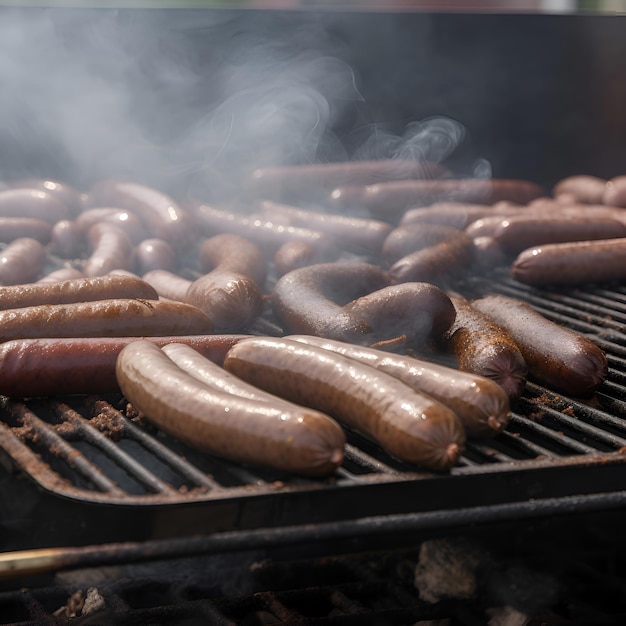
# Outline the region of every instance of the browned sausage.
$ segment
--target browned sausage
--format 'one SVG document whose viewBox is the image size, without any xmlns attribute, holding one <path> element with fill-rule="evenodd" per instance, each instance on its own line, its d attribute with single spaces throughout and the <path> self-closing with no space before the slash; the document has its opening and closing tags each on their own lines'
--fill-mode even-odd
<svg viewBox="0 0 626 626">
<path fill-rule="evenodd" d="M 492 380 L 420 359 L 390 353 L 337 341 L 302 335 L 293 335 L 285 338 L 330 350 L 374 367 L 399 379 L 418 391 L 428 394 L 455 412 L 461 421 L 467 435 L 471 437 L 486 437 L 495 435 L 506 427 L 509 421 L 509 399 L 505 391 Z"/>
<path fill-rule="evenodd" d="M 534 286 L 557 285 L 579 285 L 626 280 L 626 238 L 615 239 L 554 244 L 548 244 L 522 251 L 513 262 L 511 271 L 514 278 L 519 281 Z"/>
<path fill-rule="evenodd" d="M 372 341 L 373 331 L 371 326 L 342 307 L 352 300 L 388 285 L 388 278 L 383 270 L 375 266 L 363 263 L 338 262 L 318 264 L 295 270 L 281 277 L 276 284 L 271 296 L 274 311 L 280 321 L 289 332 L 315 335 L 360 343 Z"/>
<path fill-rule="evenodd" d="M 600 204 L 602 203 L 607 181 L 602 178 L 586 175 L 578 175 L 565 178 L 561 180 L 554 186 L 553 195 L 558 198 L 560 196 L 567 196 L 577 202 L 592 204 Z"/>
<path fill-rule="evenodd" d="M 577 396 L 591 395 L 604 381 L 608 373 L 608 365 L 604 352 L 589 339 L 557 324 L 547 319 L 528 305 L 516 299 L 498 295 L 485 297 L 473 302 L 473 306 L 505 329 L 517 344 L 527 364 L 530 375 L 557 391 Z"/>
<path fill-rule="evenodd" d="M 210 321 L 198 308 L 185 303 L 138 299 L 110 299 L 87 302 L 51 305 L 40 305 L 23 308 L 0 311 L 0 341 L 7 341 L 12 339 L 52 337 L 117 337 L 122 336 L 195 334 L 210 333 L 212 329 Z"/>
<path fill-rule="evenodd" d="M 167 270 L 156 269 L 148 272 L 142 276 L 143 280 L 152 286 L 156 291 L 160 297 L 175 301 L 184 302 L 186 298 L 187 291 L 193 282 Z"/>
<path fill-rule="evenodd" d="M 292 198 L 300 200 L 307 197 L 316 197 L 337 187 L 350 184 L 367 185 L 382 181 L 424 178 L 437 178 L 446 172 L 445 168 L 437 164 L 420 161 L 388 159 L 390 160 L 379 160 L 343 162 L 270 167 L 257 169 L 253 172 L 250 187 L 257 196 L 270 199 Z"/>
<path fill-rule="evenodd" d="M 626 222 L 593 215 L 584 216 L 563 214 L 558 216 L 545 214 L 541 216 L 535 215 L 512 216 L 504 218 L 495 226 L 492 236 L 506 254 L 517 254 L 527 248 L 544 244 L 626 237 Z"/>
<path fill-rule="evenodd" d="M 463 230 L 468 227 L 471 223 L 483 218 L 498 215 L 506 216 L 528 210 L 521 207 L 496 208 L 490 205 L 473 204 L 449 202 L 439 202 L 430 206 L 413 208 L 406 211 L 400 221 L 399 226 L 416 223 L 440 225 Z"/>
<path fill-rule="evenodd" d="M 287 406 L 282 400 L 275 405 L 242 398 L 205 385 L 184 372 L 157 347 L 147 342 L 134 342 L 122 350 L 117 361 L 116 371 L 119 384 L 126 398 L 150 421 L 166 432 L 192 446 L 221 457 L 241 462 L 263 465 L 293 473 L 315 476 L 330 475 L 342 462 L 345 436 L 336 422 L 320 412 L 293 405 Z"/>
<path fill-rule="evenodd" d="M 198 353 L 221 366 L 226 352 L 238 341 L 250 335 L 182 335 L 180 336 L 131 337 L 57 338 L 23 339 L 8 341 L 0 344 L 0 394 L 12 397 L 34 397 L 73 394 L 99 394 L 119 391 L 115 371 L 116 360 L 123 347 L 134 341 L 144 339 L 160 346 L 176 342 L 190 346 Z"/>
<path fill-rule="evenodd" d="M 456 320 L 447 334 L 444 342 L 450 352 L 456 356 L 461 370 L 479 375 L 493 380 L 503 388 L 511 400 L 518 398 L 524 391 L 528 368 L 523 356 L 513 337 L 500 325 L 461 297 L 451 297 L 456 311 Z"/>
<path fill-rule="evenodd" d="M 413 347 L 423 347 L 435 339 L 439 339 L 450 328 L 455 318 L 455 308 L 446 293 L 432 284 L 416 282 L 409 282 L 402 284 L 382 288 L 359 298 L 345 305 L 344 309 L 356 318 L 365 322 L 372 328 L 375 335 L 371 342 L 382 341 L 396 337 L 404 336 L 406 344 Z"/>
<path fill-rule="evenodd" d="M 45 266 L 47 258 L 44 246 L 37 240 L 30 238 L 18 238 L 8 244 L 4 249 L 0 251 L 0 285 L 12 285 L 30 282 L 36 278 L 43 270 Z"/>
<path fill-rule="evenodd" d="M 457 462 L 465 442 L 464 432 L 458 417 L 448 408 L 428 396 L 419 393 L 401 381 L 370 366 L 320 348 L 289 340 L 274 338 L 257 338 L 239 341 L 227 354 L 224 363 L 224 368 L 258 387 L 292 401 L 321 410 L 371 438 L 393 456 L 401 460 L 437 470 L 447 470 Z"/>
<path fill-rule="evenodd" d="M 197 307 L 207 315 L 215 329 L 221 332 L 229 332 L 240 331 L 248 327 L 250 323 L 260 315 L 263 307 L 263 295 L 255 281 L 251 277 L 232 272 L 215 270 L 193 281 L 185 295 L 185 301 Z"/>
<path fill-rule="evenodd" d="M 101 276 L 115 269 L 131 270 L 133 266 L 133 246 L 128 236 L 120 228 L 100 221 L 90 228 L 88 236 L 92 251 L 89 257 L 83 261 L 82 270 L 86 276 Z"/>
<path fill-rule="evenodd" d="M 176 253 L 173 247 L 165 240 L 153 238 L 154 239 L 145 239 L 135 246 L 134 253 L 135 265 L 139 274 L 143 274 L 156 269 L 161 269 L 170 271 L 174 271 L 178 265 L 178 261 Z"/>
<path fill-rule="evenodd" d="M 409 254 L 419 250 L 427 248 L 443 242 L 451 241 L 460 237 L 467 239 L 461 230 L 447 226 L 417 223 L 397 227 L 392 230 L 385 240 L 380 254 L 388 264 L 392 264 Z"/>
<path fill-rule="evenodd" d="M 0 191 L 0 217 L 14 217 L 39 219 L 52 224 L 65 219 L 71 219 L 71 214 L 67 206 L 58 200 L 48 192 L 34 189 L 17 188 L 19 189 L 8 189 Z"/>
<path fill-rule="evenodd" d="M 34 189 L 46 192 L 68 208 L 72 217 L 81 212 L 84 206 L 84 199 L 82 194 L 77 189 L 66 183 L 55 180 L 47 179 L 28 178 L 10 182 L 10 187 L 15 188 Z"/>
<path fill-rule="evenodd" d="M 296 240 L 305 241 L 317 246 L 331 245 L 328 235 L 317 231 L 298 227 L 277 225 L 268 220 L 255 219 L 230 211 L 220 209 L 204 204 L 194 204 L 190 206 L 190 211 L 202 235 L 210 237 L 223 233 L 231 233 L 239 235 L 251 241 L 259 246 L 265 251 L 273 254 L 277 248 L 288 241 Z"/>
<path fill-rule="evenodd" d="M 87 233 L 96 223 L 103 222 L 111 224 L 119 228 L 125 232 L 135 245 L 147 238 L 148 234 L 146 228 L 138 218 L 130 211 L 118 208 L 100 207 L 90 209 L 83 212 L 77 216 L 75 222 L 79 230 L 83 233 Z"/>
<path fill-rule="evenodd" d="M 43 244 L 47 244 L 51 238 L 52 225 L 44 220 L 32 218 L 12 217 L 0 217 L 0 242 L 8 243 L 16 239 L 25 237 L 35 239 Z"/>
<path fill-rule="evenodd" d="M 262 215 L 268 219 L 287 226 L 303 227 L 327 233 L 337 239 L 342 247 L 348 250 L 363 253 L 378 253 L 383 243 L 391 231 L 392 226 L 382 221 L 339 215 L 304 209 L 269 201 L 261 203 Z"/>
<path fill-rule="evenodd" d="M 147 283 L 138 278 L 115 275 L 109 275 L 100 277 L 80 278 L 48 283 L 42 282 L 0 287 L 0 310 L 20 308 L 45 304 L 62 304 L 119 298 L 128 298 L 159 299 L 156 291 Z"/>
<path fill-rule="evenodd" d="M 205 240 L 200 247 L 198 255 L 200 269 L 207 273 L 213 270 L 224 271 L 241 274 L 248 276 L 254 280 L 261 289 L 264 285 L 267 274 L 267 263 L 261 249 L 254 243 L 236 234 L 225 233 Z"/>
<path fill-rule="evenodd" d="M 188 214 L 169 196 L 153 188 L 136 183 L 111 180 L 107 180 L 97 183 L 89 192 L 89 202 L 91 207 L 118 207 L 133 213 L 143 221 L 152 236 L 168 241 L 178 246 L 186 246 L 193 238 L 193 228 Z"/>
<path fill-rule="evenodd" d="M 340 251 L 338 247 L 317 246 L 308 242 L 295 240 L 286 242 L 276 250 L 273 260 L 275 272 L 278 278 L 293 270 L 317 264 L 334 261 L 339 257 Z"/>
<path fill-rule="evenodd" d="M 417 206 L 428 206 L 439 201 L 452 201 L 485 204 L 493 204 L 504 199 L 524 205 L 534 198 L 543 194 L 541 188 L 532 182 L 520 180 L 446 179 L 444 180 L 406 180 L 380 183 L 363 187 L 359 203 L 370 211 L 371 215 L 391 217 Z M 331 196 L 336 205 L 342 206 L 341 189 L 333 191 Z M 356 200 L 353 189 L 350 194 L 351 201 Z"/>
</svg>

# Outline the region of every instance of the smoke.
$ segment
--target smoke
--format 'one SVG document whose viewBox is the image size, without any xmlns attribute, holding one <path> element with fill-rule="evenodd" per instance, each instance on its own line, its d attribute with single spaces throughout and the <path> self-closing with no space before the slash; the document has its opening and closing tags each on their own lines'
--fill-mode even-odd
<svg viewBox="0 0 626 626">
<path fill-rule="evenodd" d="M 349 43 L 334 35 L 328 19 L 310 14 L 300 19 L 277 12 L 185 11 L 149 11 L 32 9 L 3 11 L 0 23 L 0 138 L 0 179 L 43 176 L 62 179 L 84 189 L 103 177 L 118 177 L 135 180 L 181 196 L 192 194 L 222 200 L 236 196 L 249 172 L 261 166 L 373 158 L 406 158 L 444 161 L 466 138 L 461 123 L 442 116 L 409 123 L 401 134 L 395 135 L 373 123 L 364 141 L 354 151 L 346 149 L 340 133 L 368 109 L 356 73 L 346 60 Z"/>
</svg>

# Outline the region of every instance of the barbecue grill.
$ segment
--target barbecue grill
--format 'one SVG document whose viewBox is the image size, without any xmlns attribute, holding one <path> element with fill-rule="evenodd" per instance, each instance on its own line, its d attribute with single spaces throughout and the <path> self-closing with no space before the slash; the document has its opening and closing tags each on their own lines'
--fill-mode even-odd
<svg viewBox="0 0 626 626">
<path fill-rule="evenodd" d="M 591 400 L 568 397 L 530 381 L 522 398 L 513 404 L 510 427 L 491 441 L 470 441 L 458 467 L 440 475 L 393 459 L 357 433 L 349 431 L 344 465 L 330 479 L 305 479 L 209 457 L 156 430 L 133 412 L 121 395 L 59 397 L 23 400 L 3 398 L 0 410 L 0 613 L 3 623 L 59 623 L 91 606 L 94 618 L 117 623 L 169 623 L 402 624 L 444 619 L 453 624 L 483 624 L 492 607 L 513 606 L 549 623 L 618 623 L 626 611 L 618 568 L 625 547 L 622 539 L 626 438 L 626 288 L 614 284 L 572 289 L 537 289 L 515 282 L 504 267 L 460 280 L 454 289 L 470 297 L 499 292 L 526 301 L 547 317 L 592 339 L 608 354 L 610 376 Z M 112 83 L 127 91 L 129 127 L 88 133 L 88 143 L 76 136 L 93 120 L 88 111 L 76 126 L 58 112 L 66 100 L 44 80 L 52 121 L 65 123 L 56 135 L 29 90 L 15 91 L 1 106 L 12 123 L 0 130 L 5 145 L 0 164 L 6 179 L 34 176 L 58 177 L 84 189 L 98 179 L 122 174 L 181 197 L 211 195 L 223 200 L 237 184 L 223 178 L 240 153 L 235 116 L 206 117 L 206 110 L 219 110 L 226 65 L 237 66 L 251 34 L 283 59 L 331 52 L 351 84 L 332 99 L 327 82 L 315 83 L 329 104 L 328 131 L 316 144 L 318 160 L 383 157 L 390 146 L 410 148 L 405 130 L 411 122 L 439 117 L 460 122 L 463 132 L 444 162 L 453 171 L 533 180 L 546 187 L 574 172 L 609 177 L 626 172 L 623 78 L 626 22 L 622 16 L 587 13 L 572 5 L 542 7 L 523 3 L 495 12 L 487 6 L 432 10 L 429 6 L 373 6 L 364 3 L 326 10 L 319 4 L 282 9 L 199 10 L 2 9 L 5 19 L 19 30 L 30 24 L 66 47 L 50 51 L 51 66 L 79 54 L 82 45 L 103 55 L 94 69 L 106 97 Z M 460 538 L 480 553 L 480 597 L 425 601 L 413 581 L 423 543 L 447 539 L 463 554 Z M 27 80 L 0 66 L 8 84 L 21 88 L 42 77 L 44 46 L 24 56 Z M 117 55 L 107 62 L 104 53 L 111 34 L 136 63 L 120 76 Z M 281 334 L 270 312 L 250 330 L 256 334 Z M 312 153 L 290 144 L 291 153 L 267 152 L 272 158 L 305 161 Z M 151 140 L 149 146 L 123 134 L 136 123 Z M 69 110 L 80 111 L 81 93 L 68 86 Z M 259 150 L 267 136 L 252 133 L 251 148 Z M 112 123 L 121 120 L 120 101 L 113 102 Z M 172 80 L 181 58 L 188 75 Z M 537 577 L 546 592 L 542 597 L 527 577 Z M 215 123 L 226 120 L 230 135 L 217 133 Z M 29 48 L 17 38 L 13 50 Z"/>
</svg>

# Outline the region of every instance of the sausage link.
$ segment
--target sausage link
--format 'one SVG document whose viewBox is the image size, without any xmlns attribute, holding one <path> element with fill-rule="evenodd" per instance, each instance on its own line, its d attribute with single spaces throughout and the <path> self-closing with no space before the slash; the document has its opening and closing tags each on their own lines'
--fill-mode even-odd
<svg viewBox="0 0 626 626">
<path fill-rule="evenodd" d="M 88 233 L 92 226 L 100 222 L 108 223 L 119 228 L 125 232 L 135 245 L 147 238 L 148 234 L 146 228 L 136 215 L 129 211 L 119 208 L 99 207 L 86 210 L 77 216 L 75 222 L 79 230 L 83 233 Z"/>
<path fill-rule="evenodd" d="M 77 303 L 51 305 L 40 305 L 17 309 L 8 309 L 0 312 L 0 341 L 7 341 L 12 339 L 52 337 L 107 337 L 124 336 L 194 334 L 210 333 L 212 329 L 210 321 L 199 309 L 184 303 L 135 299 L 110 299 Z"/>
<path fill-rule="evenodd" d="M 379 350 L 331 340 L 302 335 L 287 336 L 286 338 L 329 350 L 374 367 L 401 380 L 418 391 L 429 395 L 448 407 L 459 417 L 468 437 L 486 437 L 493 436 L 507 427 L 510 417 L 510 408 L 509 399 L 502 387 L 490 379 L 420 359 L 386 352 Z"/>
<path fill-rule="evenodd" d="M 152 270 L 161 269 L 169 271 L 174 271 L 178 265 L 178 261 L 176 253 L 174 249 L 169 243 L 164 240 L 155 238 L 145 239 L 135 246 L 134 251 L 134 255 L 135 265 L 139 274 L 144 274 Z"/>
<path fill-rule="evenodd" d="M 520 349 L 512 336 L 500 325 L 490 317 L 486 315 L 463 298 L 452 296 L 451 300 L 456 310 L 456 320 L 443 340 L 449 351 L 455 355 L 458 361 L 460 370 L 473 373 L 493 380 L 503 388 L 511 400 L 517 399 L 524 391 L 528 371 L 528 367 Z"/>
<path fill-rule="evenodd" d="M 84 238 L 82 231 L 77 227 L 76 222 L 69 220 L 61 220 L 52 227 L 49 248 L 52 253 L 64 259 L 71 259 L 79 257 L 82 253 L 85 245 Z"/>
<path fill-rule="evenodd" d="M 36 189 L 17 188 L 0 190 L 0 217 L 11 217 L 30 218 L 44 220 L 52 225 L 64 219 L 71 219 L 72 215 L 66 205 L 61 202 L 48 192 Z"/>
<path fill-rule="evenodd" d="M 133 266 L 133 246 L 128 236 L 120 229 L 112 225 L 102 222 L 93 225 L 87 234 L 92 248 L 90 256 L 83 262 L 82 271 L 87 276 L 101 276 L 115 269 L 131 270 Z"/>
<path fill-rule="evenodd" d="M 577 396 L 591 395 L 604 381 L 608 373 L 608 364 L 604 352 L 589 339 L 557 324 L 549 320 L 528 305 L 513 298 L 502 296 L 487 296 L 473 302 L 473 306 L 505 329 L 517 344 L 527 364 L 530 375 L 557 391 Z"/>
<path fill-rule="evenodd" d="M 0 310 L 21 308 L 46 304 L 63 304 L 120 298 L 127 298 L 158 299 L 157 292 L 146 282 L 138 278 L 114 275 L 79 278 L 54 282 L 40 282 L 0 287 Z"/>
<path fill-rule="evenodd" d="M 56 282 L 80 278 L 86 278 L 81 271 L 73 267 L 61 267 L 61 268 L 54 270 L 40 278 L 37 282 L 42 283 Z"/>
<path fill-rule="evenodd" d="M 626 238 L 605 240 L 587 241 L 557 244 L 549 244 L 522 251 L 513 262 L 511 271 L 514 278 L 519 281 L 534 286 L 557 285 L 582 285 L 592 283 L 601 283 L 626 280 Z"/>
<path fill-rule="evenodd" d="M 392 230 L 385 240 L 380 254 L 388 264 L 392 264 L 404 257 L 412 253 L 447 241 L 451 241 L 460 237 L 465 237 L 461 230 L 447 226 L 416 223 L 397 227 Z"/>
<path fill-rule="evenodd" d="M 10 182 L 10 187 L 14 188 L 33 189 L 45 192 L 67 207 L 70 213 L 70 217 L 78 215 L 84 209 L 84 198 L 80 191 L 65 182 L 49 179 L 28 178 Z"/>
<path fill-rule="evenodd" d="M 49 338 L 11 340 L 0 344 L 0 394 L 19 398 L 75 394 L 98 394 L 118 392 L 119 388 L 115 373 L 116 357 L 129 343 L 143 339 L 161 347 L 174 342 L 191 347 L 197 353 L 221 366 L 228 350 L 238 341 L 250 335 L 176 335 L 174 336 L 136 337 Z"/>
<path fill-rule="evenodd" d="M 326 246 L 320 247 L 308 242 L 295 240 L 284 243 L 276 250 L 273 260 L 274 268 L 277 277 L 281 277 L 291 271 L 317 264 L 334 261 L 339 257 L 340 252 L 338 248 L 330 248 Z"/>
<path fill-rule="evenodd" d="M 489 205 L 474 204 L 451 202 L 439 202 L 430 206 L 413 208 L 405 212 L 399 223 L 400 227 L 416 223 L 446 226 L 462 230 L 468 227 L 471 223 L 483 218 L 499 215 L 503 216 L 517 214 L 528 209 L 520 207 L 505 207 L 499 208 Z"/>
<path fill-rule="evenodd" d="M 0 253 L 0 285 L 14 285 L 29 282 L 36 279 L 39 274 L 43 271 L 47 260 L 45 248 L 39 241 L 31 238 L 18 238 L 8 244 Z"/>
<path fill-rule="evenodd" d="M 577 202 L 588 204 L 601 204 L 603 200 L 603 196 L 606 188 L 607 180 L 598 177 L 585 175 L 577 175 L 562 179 L 554 186 L 553 191 L 554 197 L 567 196 Z"/>
<path fill-rule="evenodd" d="M 393 456 L 403 461 L 438 470 L 447 470 L 457 462 L 465 442 L 465 435 L 459 419 L 451 410 L 428 396 L 419 393 L 394 377 L 336 353 L 294 341 L 274 338 L 244 339 L 230 349 L 224 361 L 224 368 L 256 386 L 294 402 L 317 408 L 369 437 Z"/>
<path fill-rule="evenodd" d="M 289 472 L 312 476 L 328 476 L 342 463 L 345 436 L 336 422 L 322 413 L 293 405 L 287 406 L 282 400 L 275 405 L 253 401 L 223 392 L 203 384 L 182 370 L 159 348 L 147 342 L 135 342 L 122 350 L 117 360 L 116 371 L 119 384 L 126 398 L 151 422 L 174 437 L 208 453 L 239 462 L 263 465 Z"/>
<path fill-rule="evenodd" d="M 47 244 L 51 240 L 52 225 L 46 221 L 39 219 L 24 217 L 0 217 L 0 241 L 6 243 L 13 241 L 16 239 L 25 237 L 35 239 L 43 244 Z"/>
<path fill-rule="evenodd" d="M 153 287 L 161 298 L 181 302 L 185 302 L 187 292 L 193 281 L 188 280 L 172 272 L 165 270 L 158 269 L 149 271 L 142 276 L 142 279 Z"/>
</svg>

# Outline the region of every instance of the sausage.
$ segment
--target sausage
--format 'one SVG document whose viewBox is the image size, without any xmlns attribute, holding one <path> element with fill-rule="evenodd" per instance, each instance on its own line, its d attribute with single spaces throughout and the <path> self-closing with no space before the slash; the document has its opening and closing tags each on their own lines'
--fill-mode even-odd
<svg viewBox="0 0 626 626">
<path fill-rule="evenodd" d="M 46 192 L 68 208 L 71 216 L 76 216 L 83 210 L 84 204 L 83 194 L 75 188 L 68 184 L 60 181 L 49 179 L 28 178 L 10 182 L 10 187 L 15 188 L 34 189 Z"/>
<path fill-rule="evenodd" d="M 452 278 L 464 272 L 473 262 L 473 254 L 475 250 L 472 238 L 461 231 L 453 238 L 414 252 L 405 256 L 394 263 L 388 271 L 392 283 L 413 282 L 430 282 L 442 287 Z"/>
<path fill-rule="evenodd" d="M 230 211 L 220 209 L 204 204 L 194 204 L 189 208 L 199 230 L 204 236 L 211 237 L 223 233 L 230 233 L 239 235 L 261 247 L 264 251 L 272 254 L 284 243 L 294 240 L 306 241 L 316 246 L 332 245 L 328 235 L 315 230 L 290 226 L 282 226 L 267 220 L 255 219 Z"/>
<path fill-rule="evenodd" d="M 556 244 L 549 244 L 527 249 L 521 252 L 512 263 L 511 275 L 520 282 L 534 286 L 557 285 L 582 285 L 590 283 L 602 283 L 614 281 L 622 281 L 626 279 L 626 238 L 605 240 L 586 241 Z"/>
<path fill-rule="evenodd" d="M 79 257 L 83 251 L 84 245 L 84 239 L 82 231 L 77 227 L 76 222 L 69 220 L 61 220 L 52 227 L 50 239 L 50 251 L 54 254 L 62 258 L 67 259 Z"/>
<path fill-rule="evenodd" d="M 461 371 L 470 372 L 493 380 L 501 386 L 511 400 L 517 399 L 524 391 L 528 371 L 528 367 L 520 349 L 514 339 L 502 326 L 479 310 L 463 298 L 452 295 L 451 299 L 456 311 L 456 320 L 444 338 L 444 344 L 450 352 L 456 356 Z"/>
<path fill-rule="evenodd" d="M 29 282 L 35 279 L 44 269 L 47 259 L 44 246 L 37 240 L 30 238 L 18 238 L 8 244 L 4 249 L 0 251 L 0 285 L 12 285 Z"/>
<path fill-rule="evenodd" d="M 508 262 L 508 258 L 493 237 L 481 236 L 473 239 L 473 251 L 472 256 L 473 260 L 472 269 L 489 272 L 495 268 L 503 265 Z"/>
<path fill-rule="evenodd" d="M 403 226 L 416 223 L 446 226 L 463 230 L 476 220 L 497 215 L 510 215 L 519 213 L 528 210 L 521 207 L 496 208 L 490 205 L 486 205 L 450 202 L 439 202 L 430 206 L 413 208 L 405 212 L 399 222 L 399 226 Z"/>
<path fill-rule="evenodd" d="M 291 198 L 301 200 L 308 197 L 320 197 L 322 193 L 327 192 L 339 186 L 352 184 L 365 185 L 382 181 L 421 178 L 436 178 L 446 173 L 446 169 L 437 164 L 422 161 L 387 159 L 389 160 L 379 160 L 310 164 L 259 168 L 251 176 L 250 189 L 256 196 L 271 199 Z"/>
<path fill-rule="evenodd" d="M 577 175 L 565 178 L 561 180 L 554 186 L 553 191 L 554 197 L 567 196 L 577 202 L 589 204 L 601 204 L 603 200 L 603 196 L 606 188 L 607 180 L 595 176 L 583 175 Z"/>
<path fill-rule="evenodd" d="M 274 405 L 242 398 L 205 385 L 182 370 L 158 347 L 149 342 L 133 342 L 121 351 L 117 359 L 116 374 L 121 389 L 127 399 L 151 422 L 172 436 L 208 453 L 239 462 L 263 465 L 284 471 L 311 476 L 328 476 L 342 463 L 345 436 L 339 425 L 328 416 L 316 411 L 294 405 L 288 406 L 281 401 Z"/>
<path fill-rule="evenodd" d="M 312 265 L 336 260 L 339 256 L 340 252 L 338 248 L 330 248 L 326 246 L 320 247 L 305 241 L 289 241 L 281 245 L 276 251 L 273 258 L 274 270 L 278 278 L 293 270 Z"/>
<path fill-rule="evenodd" d="M 34 306 L 0 311 L 0 341 L 7 341 L 12 339 L 52 337 L 111 337 L 144 335 L 148 336 L 161 335 L 194 334 L 210 333 L 212 329 L 210 321 L 205 314 L 195 307 L 184 303 L 139 299 L 109 299 L 76 303 Z"/>
<path fill-rule="evenodd" d="M 96 223 L 103 222 L 110 224 L 119 228 L 125 232 L 133 243 L 136 244 L 147 238 L 148 234 L 146 228 L 136 215 L 129 211 L 119 208 L 99 207 L 86 210 L 77 216 L 75 222 L 80 232 L 87 233 Z"/>
<path fill-rule="evenodd" d="M 589 339 L 557 324 L 549 320 L 528 305 L 513 298 L 502 296 L 487 296 L 472 302 L 473 306 L 505 329 L 517 344 L 528 366 L 529 374 L 538 380 L 557 391 L 576 396 L 590 396 L 602 383 L 608 374 L 608 364 L 604 352 Z"/>
<path fill-rule="evenodd" d="M 13 241 L 16 239 L 25 237 L 35 239 L 43 244 L 47 244 L 51 240 L 52 225 L 44 220 L 25 217 L 0 217 L 0 241 L 6 243 Z"/>
<path fill-rule="evenodd" d="M 356 346 L 342 342 L 302 335 L 286 336 L 286 338 L 329 350 L 374 367 L 401 380 L 418 391 L 427 394 L 451 409 L 459 418 L 468 437 L 485 437 L 494 436 L 508 425 L 510 417 L 510 408 L 509 399 L 505 391 L 493 380 L 413 357 L 394 354 L 371 348 Z"/>
<path fill-rule="evenodd" d="M 167 241 L 160 239 L 153 238 L 151 239 L 145 239 L 135 246 L 134 251 L 134 255 L 135 265 L 139 274 L 144 274 L 152 270 L 161 269 L 170 271 L 174 271 L 178 265 L 178 261 L 176 253 L 173 247 Z"/>
<path fill-rule="evenodd" d="M 449 297 L 440 289 L 429 283 L 410 282 L 402 284 L 386 287 L 361 297 L 345 305 L 343 309 L 372 327 L 376 341 L 383 341 L 404 335 L 407 346 L 423 347 L 433 340 L 438 339 L 450 328 L 455 318 L 455 309 Z"/>
<path fill-rule="evenodd" d="M 197 353 L 221 366 L 226 353 L 234 343 L 250 335 L 180 335 L 174 336 L 137 337 L 47 338 L 10 340 L 0 344 L 0 394 L 12 397 L 37 397 L 74 394 L 98 394 L 118 392 L 119 388 L 115 373 L 115 366 L 118 355 L 127 344 L 143 339 L 161 347 L 176 342 L 190 346 Z"/>
<path fill-rule="evenodd" d="M 388 264 L 392 264 L 409 254 L 422 249 L 427 248 L 446 241 L 451 241 L 460 237 L 467 239 L 461 230 L 447 226 L 415 223 L 397 227 L 392 230 L 385 240 L 380 254 Z"/>
<path fill-rule="evenodd" d="M 448 408 L 426 395 L 419 393 L 401 381 L 390 375 L 336 353 L 317 347 L 290 340 L 274 338 L 243 339 L 230 349 L 224 361 L 224 368 L 250 383 L 293 402 L 313 407 L 328 414 L 370 438 L 397 459 L 437 470 L 448 470 L 457 462 L 464 447 L 465 435 L 458 417 Z"/>
<path fill-rule="evenodd" d="M 199 265 L 201 270 L 208 273 L 213 270 L 232 272 L 249 276 L 262 289 L 267 275 L 267 263 L 262 251 L 257 245 L 245 238 L 235 234 L 226 233 L 211 237 L 201 244 L 198 254 Z"/>
<path fill-rule="evenodd" d="M 174 273 L 167 270 L 156 269 L 143 274 L 142 279 L 153 287 L 161 298 L 165 298 L 174 301 L 185 302 L 187 292 L 193 281 L 188 280 Z"/>
<path fill-rule="evenodd" d="M 251 322 L 259 316 L 263 307 L 263 295 L 253 279 L 245 275 L 227 271 L 212 271 L 192 282 L 185 295 L 185 301 L 197 307 L 204 312 L 211 321 L 213 327 L 221 332 L 231 332 L 247 328 Z"/>
<path fill-rule="evenodd" d="M 343 308 L 349 301 L 388 285 L 388 278 L 383 270 L 371 264 L 346 262 L 318 264 L 295 270 L 281 277 L 277 282 L 271 295 L 273 309 L 280 322 L 290 333 L 309 334 L 359 343 L 371 341 L 373 331 L 372 327 Z"/>
<path fill-rule="evenodd" d="M 89 257 L 83 261 L 82 270 L 86 276 L 101 276 L 115 269 L 131 270 L 133 266 L 133 246 L 128 236 L 120 229 L 110 224 L 100 222 L 89 228 L 88 237 L 92 250 Z"/>
<path fill-rule="evenodd" d="M 554 216 L 545 214 L 541 216 L 536 215 L 512 216 L 504 218 L 495 226 L 492 236 L 506 254 L 517 254 L 527 248 L 544 244 L 626 237 L 626 222 L 599 216 L 592 216 L 566 215 Z"/>
<path fill-rule="evenodd" d="M 14 217 L 40 219 L 52 225 L 64 219 L 71 219 L 72 215 L 66 205 L 61 202 L 48 192 L 35 189 L 19 188 L 15 189 L 0 190 L 0 217 Z"/>
<path fill-rule="evenodd" d="M 93 186 L 89 193 L 89 203 L 91 207 L 118 207 L 134 213 L 145 225 L 152 236 L 165 240 L 179 247 L 183 247 L 193 240 L 193 228 L 188 213 L 169 196 L 157 190 L 147 186 L 132 182 L 109 180 L 104 180 Z"/>
<path fill-rule="evenodd" d="M 61 267 L 61 268 L 54 270 L 40 278 L 37 282 L 42 283 L 56 282 L 79 278 L 86 278 L 81 271 L 73 267 Z"/>
<path fill-rule="evenodd" d="M 390 218 L 416 206 L 428 206 L 439 201 L 452 201 L 485 204 L 493 204 L 504 199 L 523 205 L 542 194 L 542 189 L 532 182 L 520 180 L 445 179 L 443 180 L 407 180 L 379 183 L 363 187 L 359 204 L 367 208 L 372 215 Z M 336 205 L 342 206 L 341 190 L 336 190 L 330 195 Z M 354 189 L 350 194 L 351 201 L 356 201 Z"/>
<path fill-rule="evenodd" d="M 392 230 L 392 226 L 382 221 L 326 213 L 318 211 L 307 210 L 270 201 L 266 201 L 261 204 L 262 213 L 266 218 L 284 225 L 303 227 L 327 233 L 337 239 L 345 249 L 360 253 L 378 253 L 387 237 Z"/>
<path fill-rule="evenodd" d="M 119 298 L 129 298 L 158 299 L 157 292 L 147 283 L 138 278 L 114 275 L 98 277 L 80 278 L 48 283 L 40 282 L 0 287 L 0 310 L 21 308 L 46 304 L 65 304 Z"/>
</svg>

